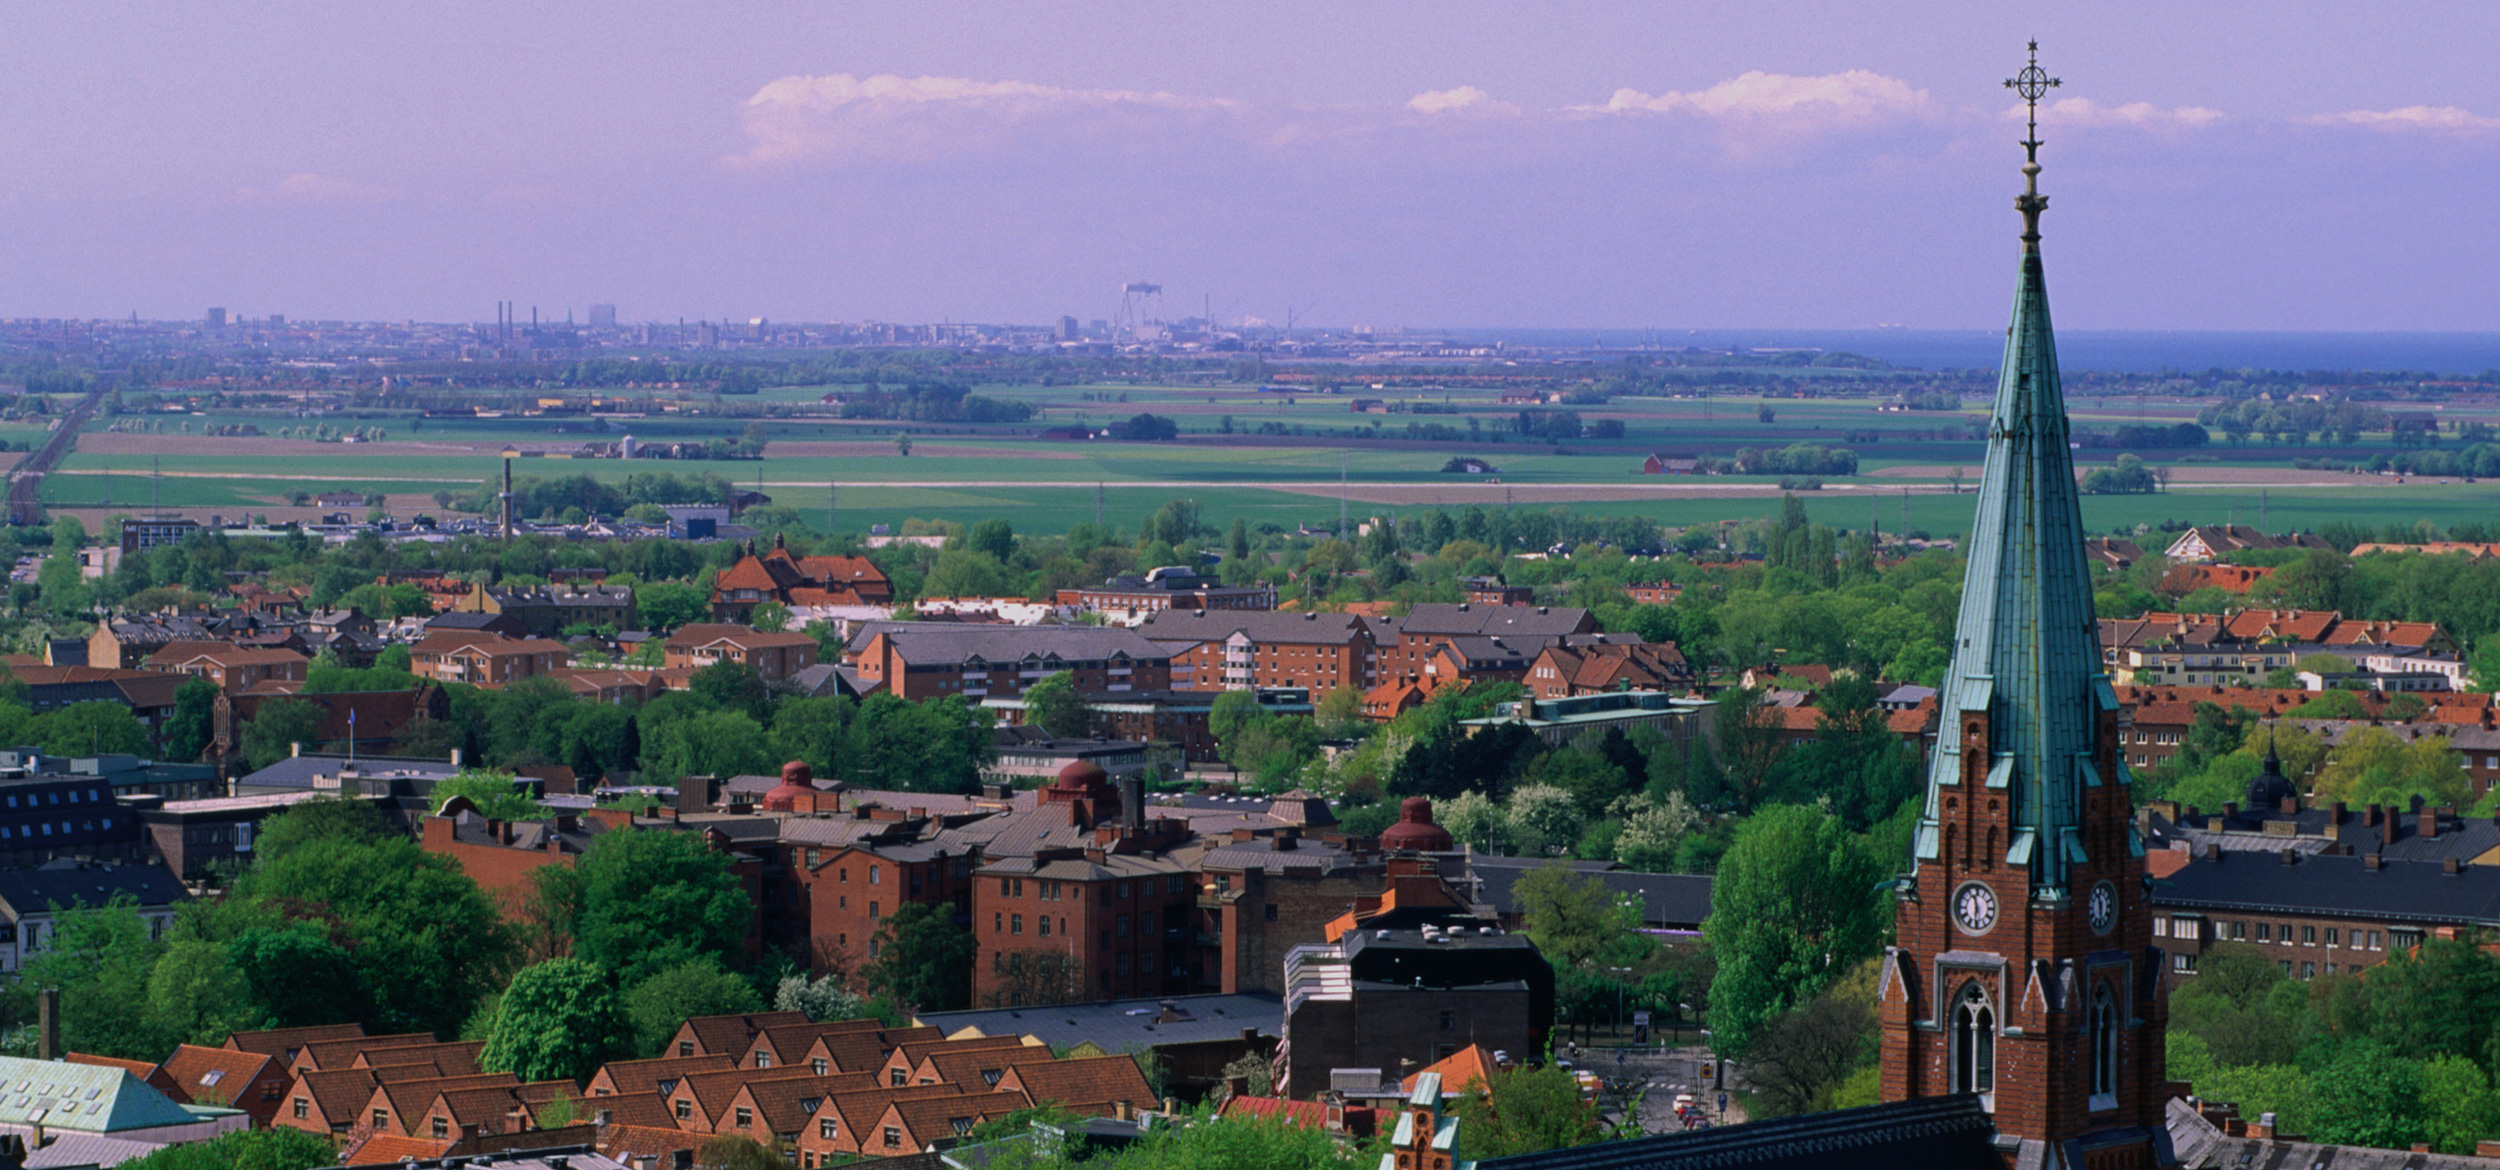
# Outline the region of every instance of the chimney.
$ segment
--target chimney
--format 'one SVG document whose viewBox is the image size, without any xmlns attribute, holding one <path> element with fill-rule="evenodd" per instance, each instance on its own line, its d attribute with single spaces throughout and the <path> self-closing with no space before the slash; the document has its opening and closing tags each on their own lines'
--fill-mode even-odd
<svg viewBox="0 0 2500 1170">
<path fill-rule="evenodd" d="M 2274 1137 L 2276 1124 L 2276 1114 L 2270 1111 L 2262 1113 L 2257 1121 L 2248 1126 L 2248 1136 L 2252 1138 L 2267 1139 Z"/>
<path fill-rule="evenodd" d="M 2442 874 L 2453 876 L 2459 874 L 2462 868 L 2459 859 L 2452 857 L 2442 859 Z"/>
<path fill-rule="evenodd" d="M 2289 847 L 2280 851 L 2281 863 L 2287 866 L 2297 864 L 2298 860 L 2298 851 Z"/>
<path fill-rule="evenodd" d="M 2424 840 L 2434 840 L 2438 838 L 2440 824 L 2438 808 L 2423 807 L 2417 810 L 2417 835 Z"/>
<path fill-rule="evenodd" d="M 1242 844 L 1249 843 L 1255 835 L 1253 830 L 1248 828 L 1233 828 L 1231 832 L 1231 842 L 1235 844 Z"/>
<path fill-rule="evenodd" d="M 2238 815 L 2239 807 L 2237 802 L 2226 802 L 2223 806 L 2222 815 L 2226 818 L 2234 818 Z"/>
<path fill-rule="evenodd" d="M 2296 814 L 2300 811 L 2300 804 L 2297 796 L 2286 796 L 2280 799 L 2280 812 L 2287 815 Z"/>
<path fill-rule="evenodd" d="M 2365 827 L 2378 827 L 2383 811 L 2382 804 L 2374 802 L 2367 806 L 2365 813 Z"/>
<path fill-rule="evenodd" d="M 2345 818 L 2348 811 L 2346 803 L 2342 801 L 2333 802 L 2331 807 L 2335 824 L 2339 825 Z"/>
<path fill-rule="evenodd" d="M 301 754 L 302 745 L 300 741 L 295 741 L 290 743 L 290 758 L 300 758 Z"/>
<path fill-rule="evenodd" d="M 463 750 L 455 747 L 450 750 L 449 763 L 452 768 L 457 769 L 463 767 Z"/>
<path fill-rule="evenodd" d="M 1229 1077 L 1224 1084 L 1229 1097 L 1248 1097 L 1248 1082 L 1246 1077 Z"/>
<path fill-rule="evenodd" d="M 2363 868 L 2367 871 L 2376 871 L 2382 868 L 2382 855 L 2376 851 L 2363 855 Z"/>
<path fill-rule="evenodd" d="M 1145 828 L 1145 779 L 1142 772 L 1129 774 L 1121 780 L 1122 811 L 1123 823 L 1131 833 L 1142 833 Z"/>
<path fill-rule="evenodd" d="M 38 991 L 38 1016 L 37 1059 L 45 1061 L 61 1060 L 66 1052 L 62 1042 L 61 1005 L 59 988 L 45 987 Z M 39 1136 L 35 1145 L 40 1146 Z"/>
<path fill-rule="evenodd" d="M 2383 846 L 2391 846 L 2397 841 L 2399 818 L 2394 808 L 2389 808 L 2380 823 Z"/>
</svg>

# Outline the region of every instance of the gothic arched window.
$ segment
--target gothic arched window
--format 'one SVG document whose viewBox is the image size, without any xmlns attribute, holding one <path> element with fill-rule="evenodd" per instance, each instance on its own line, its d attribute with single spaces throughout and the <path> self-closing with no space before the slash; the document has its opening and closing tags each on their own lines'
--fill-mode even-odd
<svg viewBox="0 0 2500 1170">
<path fill-rule="evenodd" d="M 2118 1062 L 2118 1024 L 2115 1000 L 2108 988 L 2104 986 L 2095 993 L 2089 1016 L 2089 1036 L 2091 1059 L 2091 1093 L 2096 1097 L 2114 1097 L 2117 1090 Z"/>
<path fill-rule="evenodd" d="M 1988 1093 L 1993 1090 L 1995 1028 L 1992 1008 L 1986 994 L 1976 981 L 1967 984 L 1958 997 L 1952 1014 L 1953 1060 L 1953 1083 L 1956 1092 Z"/>
</svg>

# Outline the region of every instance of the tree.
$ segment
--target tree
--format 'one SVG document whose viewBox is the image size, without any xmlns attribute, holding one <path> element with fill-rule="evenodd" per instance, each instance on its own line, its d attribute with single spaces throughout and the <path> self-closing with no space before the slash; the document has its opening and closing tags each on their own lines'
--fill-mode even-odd
<svg viewBox="0 0 2500 1170">
<path fill-rule="evenodd" d="M 231 1032 L 258 1027 L 261 1021 L 250 1003 L 247 982 L 224 946 L 204 940 L 184 939 L 170 943 L 149 974 L 145 1012 L 154 1031 L 177 1042 L 208 1046 L 222 1045 Z"/>
<path fill-rule="evenodd" d="M 1832 1094 L 1849 1074 L 1869 1053 L 1878 1023 L 1870 1004 L 1836 987 L 1779 1016 L 1762 1029 L 1751 1049 L 1744 1069 L 1755 1117 L 1777 1117 L 1831 1108 Z"/>
<path fill-rule="evenodd" d="M 1550 846 L 1568 846 L 1580 838 L 1585 819 L 1579 803 L 1570 791 L 1552 784 L 1528 783 L 1516 788 L 1505 803 L 1502 824 L 1503 834 L 1522 855 L 1537 856 L 1545 854 Z"/>
<path fill-rule="evenodd" d="M 586 1082 L 606 1061 L 630 1055 L 634 1030 L 606 974 L 594 964 L 579 959 L 556 958 L 520 970 L 497 1003 L 492 1027 L 480 1057 L 480 1068 L 495 1072 L 512 1072 L 526 1082 L 566 1079 Z"/>
<path fill-rule="evenodd" d="M 372 844 L 402 835 L 369 801 L 342 797 L 318 796 L 292 805 L 265 821 L 256 839 L 256 851 L 263 861 L 281 859 L 305 845 L 318 842 L 337 842 L 354 845 Z"/>
<path fill-rule="evenodd" d="M 898 456 L 909 457 L 913 445 L 913 441 L 908 433 L 898 432 L 895 437 L 894 442 Z"/>
<path fill-rule="evenodd" d="M 635 608 L 644 627 L 655 632 L 666 632 L 682 625 L 705 620 L 710 612 L 710 590 L 684 583 L 662 581 L 645 583 L 635 590 Z"/>
<path fill-rule="evenodd" d="M 204 678 L 194 677 L 185 680 L 177 689 L 175 695 L 175 711 L 165 728 L 165 759 L 182 762 L 197 761 L 212 742 L 214 709 L 220 691 L 216 684 Z"/>
<path fill-rule="evenodd" d="M 76 703 L 37 719 L 38 739 L 45 751 L 66 756 L 117 754 L 145 755 L 150 751 L 149 737 L 129 706 L 117 702 L 93 701 Z"/>
<path fill-rule="evenodd" d="M 969 1006 L 976 943 L 970 933 L 954 923 L 950 912 L 925 903 L 907 903 L 897 908 L 879 924 L 871 950 L 876 956 L 861 973 L 872 990 L 909 1010 L 932 1011 L 954 1010 Z"/>
<path fill-rule="evenodd" d="M 1711 913 L 1703 932 L 1720 965 L 1711 991 L 1711 1021 L 1718 1048 L 1741 1056 L 1772 1019 L 1820 992 L 1846 970 L 1874 953 L 1882 933 L 1882 910 L 1874 887 L 1885 869 L 1833 815 L 1809 806 L 1777 806 L 1761 811 L 1740 825 L 1713 884 Z"/>
<path fill-rule="evenodd" d="M 302 699 L 274 699 L 262 703 L 253 718 L 244 722 L 238 745 L 250 770 L 258 770 L 290 756 L 298 745 L 319 747 L 319 735 L 327 716 L 323 706 Z"/>
<path fill-rule="evenodd" d="M 624 1005 L 634 1036 L 633 1052 L 657 1054 L 684 1021 L 692 1017 L 757 1012 L 761 999 L 746 979 L 723 969 L 713 960 L 696 960 L 658 971 L 626 992 Z"/>
<path fill-rule="evenodd" d="M 338 1149 L 327 1137 L 292 1128 L 273 1127 L 230 1131 L 205 1141 L 165 1145 L 141 1157 L 118 1164 L 131 1170 L 306 1170 L 338 1164 Z"/>
<path fill-rule="evenodd" d="M 742 959 L 752 905 L 724 856 L 711 850 L 695 834 L 658 831 L 612 831 L 597 837 L 572 867 L 544 866 L 532 878 L 573 884 L 571 931 L 576 956 L 611 971 L 618 981 L 629 985 L 659 971 L 708 957 L 724 966 Z"/>
<path fill-rule="evenodd" d="M 1748 809 L 1767 797 L 1787 736 L 1777 710 L 1765 702 L 1766 690 L 1752 687 L 1730 687 L 1716 699 L 1716 754 L 1740 807 Z"/>
<path fill-rule="evenodd" d="M 2411 796 L 2423 796 L 2435 804 L 2465 807 L 2474 802 L 2473 784 L 2460 756 L 2445 737 L 2430 736 L 2408 742 L 2381 728 L 2368 726 L 2356 728 L 2331 753 L 2314 786 L 2319 799 L 2360 803 L 2405 804 Z"/>
<path fill-rule="evenodd" d="M 812 1022 L 823 1022 L 861 1018 L 869 1014 L 865 1001 L 846 987 L 840 978 L 829 975 L 810 980 L 805 974 L 790 974 L 779 981 L 773 1003 L 774 1011 L 800 1011 Z"/>
<path fill-rule="evenodd" d="M 1534 1068 L 1519 1066 L 1494 1071 L 1480 1090 L 1462 1099 L 1458 1105 L 1460 1144 L 1466 1157 L 1479 1161 L 1581 1145 L 1597 1140 L 1602 1133 L 1594 1103 L 1584 1099 L 1575 1075 L 1559 1066 L 1549 1064 Z"/>
<path fill-rule="evenodd" d="M 1037 682 L 1025 691 L 1025 721 L 1044 730 L 1054 737 L 1068 738 L 1084 735 L 1088 726 L 1089 710 L 1084 698 L 1076 689 L 1072 672 L 1060 671 Z"/>
<path fill-rule="evenodd" d="M 485 769 L 470 768 L 436 782 L 430 797 L 438 814 L 452 798 L 466 798 L 483 817 L 493 820 L 516 821 L 543 818 L 553 815 L 549 808 L 527 795 L 513 774 Z"/>
<path fill-rule="evenodd" d="M 512 952 L 512 940 L 495 906 L 450 859 L 426 853 L 405 836 L 377 840 L 297 838 L 282 853 L 270 852 L 236 882 L 235 895 L 217 912 L 241 928 L 294 920 L 333 930 L 350 957 L 366 998 L 359 1020 L 390 1031 L 454 1032 L 473 1012 L 482 991 L 496 982 Z"/>
<path fill-rule="evenodd" d="M 364 1018 L 371 999 L 351 956 L 325 929 L 308 921 L 253 927 L 227 944 L 228 958 L 242 978 L 247 1000 L 271 1028 L 307 1027 Z"/>
<path fill-rule="evenodd" d="M 162 1033 L 146 1013 L 150 976 L 165 949 L 128 895 L 119 895 L 104 906 L 65 908 L 57 914 L 42 944 L 26 961 L 11 992 L 23 1019 L 30 1016 L 34 989 L 52 986 L 61 990 L 62 1036 L 68 1049 L 130 1059 L 158 1059 L 176 1041 Z"/>
<path fill-rule="evenodd" d="M 758 603 L 749 613 L 748 626 L 761 632 L 776 633 L 787 631 L 793 619 L 792 611 L 778 601 L 766 600 Z"/>
<path fill-rule="evenodd" d="M 1637 896 L 1616 894 L 1600 880 L 1556 863 L 1531 869 L 1513 884 L 1513 899 L 1521 911 L 1526 934 L 1559 970 L 1598 963 L 1625 964 L 1645 959 L 1656 944 L 1642 932 L 1644 906 Z"/>
</svg>

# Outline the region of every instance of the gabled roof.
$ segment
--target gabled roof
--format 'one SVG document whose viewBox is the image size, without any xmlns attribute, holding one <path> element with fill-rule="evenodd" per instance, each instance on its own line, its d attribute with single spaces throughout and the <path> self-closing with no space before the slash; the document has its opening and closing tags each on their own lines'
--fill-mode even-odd
<svg viewBox="0 0 2500 1170">
<path fill-rule="evenodd" d="M 305 1097 L 320 1114 L 335 1124 L 352 1122 L 371 1098 L 378 1081 L 374 1070 L 350 1068 L 335 1070 L 310 1070 L 299 1073 L 289 1095 Z"/>
<path fill-rule="evenodd" d="M 103 1133 L 195 1124 L 202 1119 L 123 1068 L 0 1056 L 0 1125 L 41 1125 L 52 1130 Z"/>
<path fill-rule="evenodd" d="M 1035 1103 L 1054 1102 L 1072 1106 L 1125 1100 L 1137 1104 L 1157 1099 L 1132 1058 L 1126 1055 L 1108 1055 L 1013 1066 L 999 1088 L 1021 1088 Z"/>
<path fill-rule="evenodd" d="M 1426 1073 L 1439 1074 L 1441 1084 L 1461 1092 L 1469 1091 L 1472 1085 L 1488 1086 L 1497 1067 L 1492 1053 L 1476 1043 L 1471 1043 L 1411 1075 L 1400 1083 L 1409 1093 L 1415 1089 L 1418 1078 Z"/>
<path fill-rule="evenodd" d="M 265 1074 L 284 1071 L 284 1062 L 267 1054 L 181 1044 L 163 1061 L 162 1070 L 167 1080 L 185 1101 L 207 1104 L 231 1104 L 238 1099 L 244 1088 Z"/>
<path fill-rule="evenodd" d="M 1298 1127 L 1309 1129 L 1326 1129 L 1330 1109 L 1319 1100 L 1293 1100 L 1245 1095 L 1228 1097 L 1218 1112 L 1221 1117 L 1256 1120 L 1281 1119 Z"/>
<path fill-rule="evenodd" d="M 137 1061 L 92 1054 L 69 1052 L 63 1058 L 66 1062 L 121 1069 L 145 1081 L 160 1070 L 160 1066 L 142 1061 Z"/>
<path fill-rule="evenodd" d="M 742 1054 L 759 1031 L 767 1027 L 807 1023 L 806 1013 L 793 1010 L 756 1013 L 692 1017 L 681 1026 L 680 1035 L 691 1032 L 691 1037 L 704 1053 Z"/>
<path fill-rule="evenodd" d="M 994 1094 L 960 1094 L 954 1095 L 896 1096 L 875 1124 L 900 1124 L 914 1145 L 925 1148 L 937 1141 L 960 1137 L 982 1122 L 1015 1111 L 1017 1104 Z"/>
<path fill-rule="evenodd" d="M 830 1093 L 821 1100 L 813 1116 L 835 1120 L 841 1133 L 857 1141 L 867 1128 L 878 1120 L 889 1104 L 896 1100 L 963 1095 L 966 1087 L 952 1084 L 876 1087 Z"/>
<path fill-rule="evenodd" d="M 129 895 L 140 907 L 168 907 L 189 900 L 188 892 L 177 876 L 157 865 L 94 865 L 83 863 L 55 863 L 39 868 L 0 871 L 0 906 L 5 906 L 11 920 L 50 913 L 53 905 L 102 907 L 119 895 Z"/>
<path fill-rule="evenodd" d="M 392 1165 L 407 1161 L 424 1161 L 440 1157 L 454 1144 L 452 1139 L 432 1139 L 404 1137 L 396 1134 L 376 1133 L 358 1142 L 354 1142 L 341 1150 L 340 1166 Z"/>
<path fill-rule="evenodd" d="M 599 1072 L 620 1095 L 651 1092 L 662 1082 L 690 1073 L 724 1071 L 735 1067 L 736 1056 L 727 1052 L 686 1057 L 671 1056 L 651 1059 L 610 1061 Z"/>
</svg>

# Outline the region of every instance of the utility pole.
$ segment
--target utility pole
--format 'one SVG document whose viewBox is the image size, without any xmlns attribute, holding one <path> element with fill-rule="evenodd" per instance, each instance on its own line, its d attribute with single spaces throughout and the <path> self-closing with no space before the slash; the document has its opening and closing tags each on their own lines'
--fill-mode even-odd
<svg viewBox="0 0 2500 1170">
<path fill-rule="evenodd" d="M 1341 451 L 1340 461 L 1341 469 L 1340 525 L 1337 535 L 1340 540 L 1347 540 L 1348 513 L 1347 490 L 1347 455 Z"/>
<path fill-rule="evenodd" d="M 512 485 L 512 461 L 520 455 L 516 448 L 507 447 L 502 453 L 503 461 L 503 472 L 502 489 L 498 497 L 500 505 L 500 521 L 499 534 L 501 541 L 508 544 L 514 535 L 515 498 Z"/>
<path fill-rule="evenodd" d="M 836 523 L 835 516 L 838 510 L 838 483 L 829 480 L 827 487 L 828 533 L 834 532 Z"/>
<path fill-rule="evenodd" d="M 1095 521 L 1097 528 L 1102 527 L 1104 519 L 1105 490 L 1102 482 L 1098 481 L 1097 485 L 1096 508 L 1095 507 L 1096 517 Z"/>
</svg>

